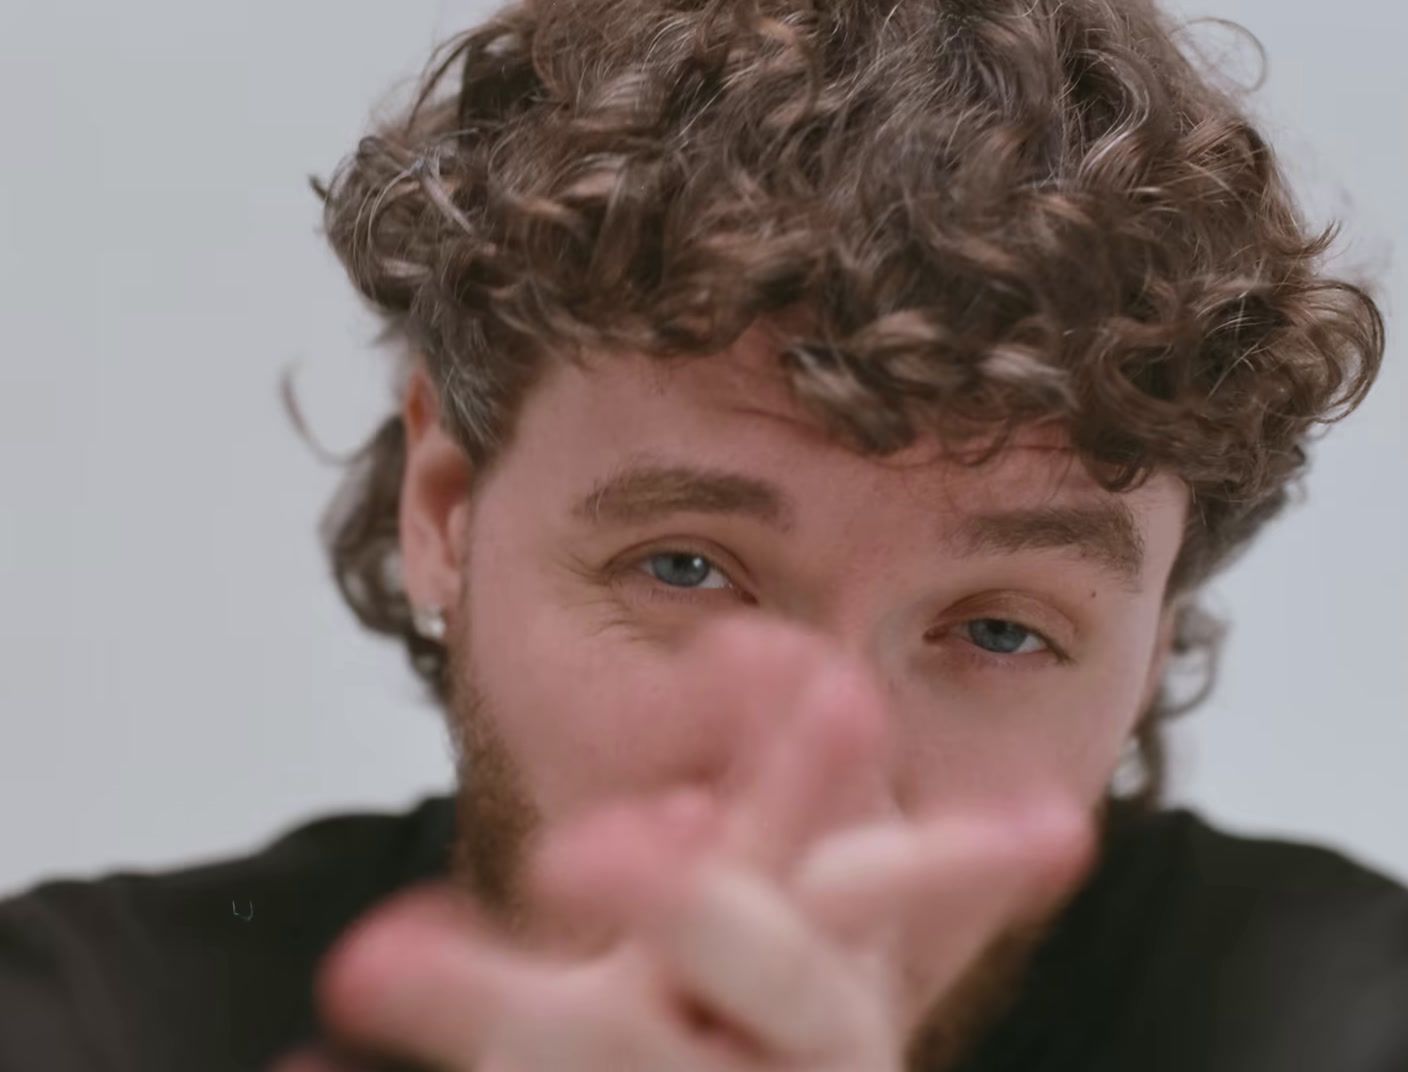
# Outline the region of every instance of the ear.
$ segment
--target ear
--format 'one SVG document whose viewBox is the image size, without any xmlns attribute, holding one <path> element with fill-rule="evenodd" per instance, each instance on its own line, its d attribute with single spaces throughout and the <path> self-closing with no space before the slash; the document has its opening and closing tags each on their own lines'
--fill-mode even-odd
<svg viewBox="0 0 1408 1072">
<path fill-rule="evenodd" d="M 442 608 L 448 613 L 458 606 L 461 593 L 470 507 L 471 465 L 463 449 L 441 426 L 439 397 L 422 362 L 418 361 L 406 387 L 402 411 L 405 435 L 405 464 L 399 506 L 399 531 L 402 579 L 408 597 L 413 606 Z"/>
<path fill-rule="evenodd" d="M 1153 701 L 1159 687 L 1163 680 L 1168 661 L 1172 651 L 1178 617 L 1183 603 L 1182 597 L 1168 601 L 1161 615 L 1159 627 L 1140 703 L 1137 710 L 1142 715 Z"/>
</svg>

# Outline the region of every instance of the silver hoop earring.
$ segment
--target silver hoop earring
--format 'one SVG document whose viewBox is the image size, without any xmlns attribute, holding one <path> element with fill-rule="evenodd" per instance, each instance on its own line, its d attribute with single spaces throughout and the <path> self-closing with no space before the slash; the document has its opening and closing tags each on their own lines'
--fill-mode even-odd
<svg viewBox="0 0 1408 1072">
<path fill-rule="evenodd" d="M 443 609 L 438 606 L 423 607 L 412 606 L 412 624 L 417 634 L 423 638 L 438 643 L 443 642 L 446 632 L 446 620 Z"/>
</svg>

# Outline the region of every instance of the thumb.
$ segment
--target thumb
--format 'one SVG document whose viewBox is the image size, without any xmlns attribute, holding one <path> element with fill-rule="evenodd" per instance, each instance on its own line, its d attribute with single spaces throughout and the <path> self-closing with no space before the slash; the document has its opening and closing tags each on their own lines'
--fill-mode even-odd
<svg viewBox="0 0 1408 1072">
<path fill-rule="evenodd" d="M 419 1061 L 442 1072 L 469 1070 L 495 1026 L 509 1018 L 522 1001 L 533 971 L 524 958 L 509 953 L 489 922 L 464 895 L 445 882 L 423 884 L 391 898 L 360 919 L 340 938 L 321 966 L 316 986 L 319 1011 L 326 1026 L 336 1040 L 375 1054 Z"/>
</svg>

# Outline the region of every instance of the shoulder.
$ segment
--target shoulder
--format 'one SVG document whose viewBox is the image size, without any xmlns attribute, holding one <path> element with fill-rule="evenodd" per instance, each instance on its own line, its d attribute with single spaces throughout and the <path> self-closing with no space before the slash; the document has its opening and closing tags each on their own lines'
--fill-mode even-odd
<svg viewBox="0 0 1408 1072">
<path fill-rule="evenodd" d="M 1138 835 L 1145 843 L 1139 850 L 1157 857 L 1166 887 L 1159 896 L 1167 911 L 1179 913 L 1210 937 L 1225 938 L 1233 950 L 1268 941 L 1288 958 L 1314 953 L 1318 959 L 1376 958 L 1400 971 L 1408 968 L 1408 891 L 1401 883 L 1332 848 L 1277 838 L 1242 836 L 1219 829 L 1188 810 L 1173 810 L 1151 817 Z"/>
<path fill-rule="evenodd" d="M 1408 1067 L 1408 890 L 1392 879 L 1332 849 L 1275 838 L 1238 836 L 1218 829 L 1189 811 L 1175 810 L 1144 819 L 1112 845 L 1109 872 L 1096 883 L 1105 909 L 1123 918 L 1139 956 L 1141 1006 L 1135 1017 L 1209 1068 L 1331 1068 L 1371 1072 Z"/>
<path fill-rule="evenodd" d="M 159 873 L 117 872 L 90 879 L 52 879 L 0 903 L 0 1072 L 16 1069 L 216 1067 L 208 1055 L 217 1051 L 239 1068 L 304 1026 L 311 1014 L 307 983 L 321 953 L 354 917 L 398 886 L 444 870 L 453 826 L 450 797 L 431 797 L 403 814 L 352 814 L 322 817 L 290 830 L 249 855 Z"/>
</svg>

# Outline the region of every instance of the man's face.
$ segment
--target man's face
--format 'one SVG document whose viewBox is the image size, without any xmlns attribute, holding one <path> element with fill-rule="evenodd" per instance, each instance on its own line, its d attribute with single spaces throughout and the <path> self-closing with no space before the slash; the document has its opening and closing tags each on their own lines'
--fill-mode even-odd
<svg viewBox="0 0 1408 1072">
<path fill-rule="evenodd" d="M 537 821 L 561 818 L 619 794 L 656 789 L 717 769 L 724 743 L 709 711 L 679 695 L 699 629 L 731 612 L 768 616 L 823 636 L 871 675 L 889 703 L 887 782 L 897 808 L 915 814 L 992 802 L 1041 780 L 1094 808 L 1159 674 L 1164 589 L 1185 521 L 1185 487 L 1165 474 L 1122 496 L 1100 490 L 1051 429 L 1032 428 L 994 461 L 977 469 L 938 459 L 930 439 L 883 460 L 859 455 L 826 436 L 790 396 L 763 335 L 751 332 L 729 353 L 673 366 L 625 356 L 558 368 L 529 395 L 508 448 L 470 494 L 463 456 L 424 411 L 408 410 L 408 465 L 402 505 L 403 570 L 412 600 L 447 607 L 456 735 L 471 763 L 462 787 L 463 858 L 508 882 L 521 838 Z"/>
</svg>

